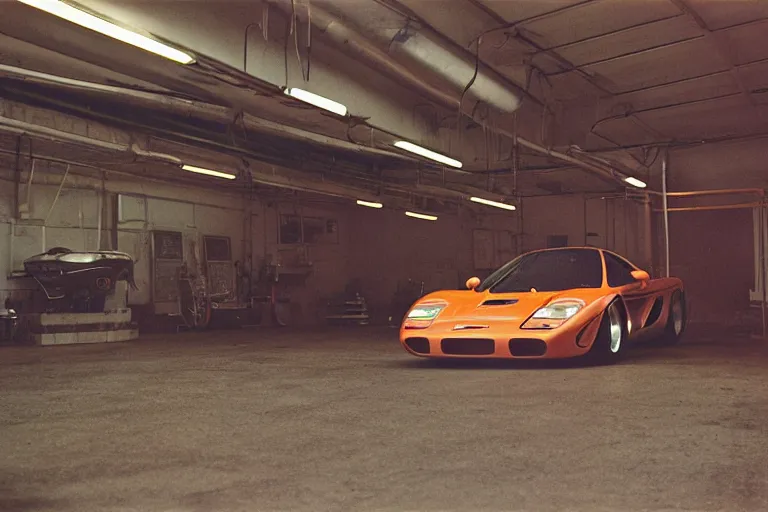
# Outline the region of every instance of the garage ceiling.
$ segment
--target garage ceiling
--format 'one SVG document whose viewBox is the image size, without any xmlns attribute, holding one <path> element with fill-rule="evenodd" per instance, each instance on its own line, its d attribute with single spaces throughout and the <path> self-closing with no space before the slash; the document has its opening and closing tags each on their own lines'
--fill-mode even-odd
<svg viewBox="0 0 768 512">
<path fill-rule="evenodd" d="M 649 146 L 758 135 L 768 132 L 768 3 L 755 1 L 661 0 L 311 0 L 261 2 L 185 1 L 186 15 L 177 19 L 176 32 L 163 33 L 164 23 L 150 12 L 150 4 L 131 4 L 132 14 L 119 2 L 88 0 L 87 6 L 135 24 L 141 10 L 155 25 L 144 28 L 169 41 L 199 52 L 202 68 L 183 68 L 134 51 L 103 37 L 99 46 L 83 30 L 11 2 L 0 24 L 0 65 L 24 68 L 86 81 L 148 91 L 230 110 L 234 128 L 244 112 L 250 115 L 259 138 L 249 141 L 277 158 L 291 147 L 302 148 L 289 155 L 310 160 L 304 167 L 288 159 L 280 163 L 311 175 L 351 182 L 362 179 L 368 191 L 376 180 L 398 186 L 472 187 L 503 195 L 612 190 L 622 186 L 545 153 L 550 147 L 580 160 L 586 154 L 572 149 L 605 152 L 617 170 L 643 178 L 656 160 Z M 394 38 L 413 30 L 427 30 L 452 51 L 500 76 L 512 91 L 527 97 L 517 114 L 504 113 L 488 122 L 468 120 L 457 125 L 453 108 L 430 97 L 402 82 L 389 94 L 412 105 L 414 119 L 430 144 L 464 154 L 469 175 L 448 174 L 435 165 L 392 151 L 391 142 L 401 136 L 393 126 L 375 126 L 364 115 L 347 121 L 296 103 L 280 93 L 282 69 L 266 67 L 255 46 L 263 30 L 265 40 L 275 39 L 279 48 L 293 54 L 292 40 L 274 28 L 276 13 L 308 14 L 308 5 L 328 9 L 386 53 Z M 313 58 L 349 77 L 364 75 L 374 81 L 377 73 L 387 74 L 365 58 L 330 43 L 322 30 L 310 33 L 316 44 L 311 56 L 297 46 L 299 60 Z M 509 136 L 515 117 L 516 125 L 546 151 L 521 148 L 514 153 Z M 425 72 L 423 78 L 444 96 L 463 97 L 462 88 Z M 14 94 L 15 101 L 25 101 L 15 77 L 1 69 L 3 95 Z M 194 40 L 175 41 L 166 34 L 195 34 L 210 36 L 193 48 Z M 95 104 L 97 98 L 68 90 L 70 101 Z M 219 13 L 214 21 L 193 13 L 193 5 Z M 311 18 L 296 17 L 295 26 L 303 35 Z M 390 115 L 392 122 L 410 121 Z M 169 3 L 156 13 L 172 10 Z M 335 172 L 348 166 L 352 173 Z M 414 95 L 406 101 L 402 90 Z"/>
<path fill-rule="evenodd" d="M 554 101 L 583 100 L 590 96 L 600 99 L 606 115 L 593 130 L 622 144 L 629 144 L 751 134 L 766 131 L 765 107 L 768 98 L 768 3 L 756 1 L 672 0 L 569 0 L 541 2 L 505 0 L 465 0 L 436 2 L 432 0 L 400 0 L 386 4 L 407 7 L 415 18 L 434 27 L 458 45 L 468 48 L 481 36 L 481 58 L 512 81 L 530 73 L 547 84 L 546 95 Z"/>
</svg>

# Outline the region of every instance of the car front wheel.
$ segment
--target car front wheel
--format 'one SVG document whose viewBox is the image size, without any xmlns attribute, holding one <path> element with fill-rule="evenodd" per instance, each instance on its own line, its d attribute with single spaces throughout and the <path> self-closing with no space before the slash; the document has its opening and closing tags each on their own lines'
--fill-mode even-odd
<svg viewBox="0 0 768 512">
<path fill-rule="evenodd" d="M 626 348 L 627 332 L 626 324 L 620 301 L 614 300 L 605 311 L 594 343 L 588 354 L 588 359 L 592 362 L 598 364 L 613 364 L 620 360 Z"/>
</svg>

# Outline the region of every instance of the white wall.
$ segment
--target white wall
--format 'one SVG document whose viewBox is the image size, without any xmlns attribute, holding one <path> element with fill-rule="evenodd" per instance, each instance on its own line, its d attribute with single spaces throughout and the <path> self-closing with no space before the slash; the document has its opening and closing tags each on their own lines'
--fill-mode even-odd
<svg viewBox="0 0 768 512">
<path fill-rule="evenodd" d="M 760 267 L 756 259 L 759 242 L 759 231 L 755 222 L 760 217 L 750 208 L 703 211 L 669 212 L 670 262 L 670 274 L 681 277 L 687 285 L 692 304 L 692 318 L 696 320 L 739 323 L 743 313 L 749 310 L 750 298 L 759 299 L 760 295 L 750 290 L 759 290 L 757 275 Z M 672 192 L 751 188 L 764 189 L 768 186 L 768 169 L 765 146 L 768 138 L 746 141 L 702 145 L 695 147 L 673 149 L 670 153 L 668 169 L 668 190 Z M 669 207 L 711 206 L 758 203 L 761 199 L 755 194 L 729 194 L 680 199 L 670 198 Z M 657 261 L 663 263 L 662 215 L 657 213 Z M 657 169 L 655 182 L 660 184 L 660 174 Z"/>
<path fill-rule="evenodd" d="M 278 239 L 279 212 L 285 212 L 336 220 L 339 230 L 338 243 L 310 245 L 306 247 L 313 270 L 304 282 L 289 286 L 288 290 L 297 307 L 296 322 L 313 323 L 322 312 L 325 298 L 343 290 L 349 276 L 349 239 L 348 213 L 352 210 L 333 202 L 310 202 L 305 199 L 292 203 L 257 197 L 250 205 L 252 220 L 249 226 L 247 204 L 243 196 L 195 187 L 125 178 L 109 172 L 105 181 L 82 170 L 71 171 L 45 225 L 45 242 L 43 238 L 43 224 L 64 175 L 64 166 L 37 161 L 31 188 L 28 212 L 19 220 L 13 221 L 15 183 L 7 161 L 0 159 L 0 291 L 0 300 L 11 294 L 24 297 L 38 286 L 30 279 L 7 279 L 11 271 L 23 271 L 23 260 L 58 245 L 75 250 L 97 250 L 99 196 L 103 197 L 101 248 L 128 252 L 134 259 L 137 290 L 129 290 L 129 304 L 133 306 L 152 306 L 151 234 L 152 230 L 170 230 L 183 232 L 186 260 L 193 241 L 196 245 L 198 259 L 203 235 L 226 236 L 230 238 L 233 260 L 243 262 L 250 251 L 254 277 L 267 256 L 296 249 L 295 245 L 281 246 Z M 26 203 L 28 172 L 21 172 L 20 203 Z M 112 247 L 111 227 L 117 222 L 117 247 Z M 159 313 L 173 313 L 172 304 L 153 309 Z M 112 204 L 118 196 L 122 199 L 118 205 Z"/>
<path fill-rule="evenodd" d="M 148 302 L 149 264 L 149 232 L 154 229 L 168 229 L 182 231 L 193 237 L 209 234 L 230 236 L 234 256 L 242 255 L 243 239 L 242 219 L 243 215 L 242 200 L 235 196 L 155 182 L 119 179 L 112 176 L 103 182 L 96 177 L 70 172 L 56 203 L 52 206 L 64 174 L 62 165 L 50 165 L 38 159 L 29 197 L 29 205 L 11 231 L 12 209 L 15 184 L 10 171 L 0 170 L 0 210 L 3 214 L 0 218 L 6 237 L 1 245 L 4 249 L 0 262 L 0 291 L 30 287 L 30 282 L 17 281 L 9 282 L 6 277 L 10 271 L 23 270 L 24 259 L 56 246 L 64 246 L 74 250 L 98 250 L 100 197 L 104 208 L 101 223 L 101 248 L 117 249 L 131 253 L 136 261 L 137 282 L 141 289 L 130 297 L 133 304 L 144 304 Z M 118 247 L 111 247 L 112 229 L 116 213 L 111 202 L 119 194 L 129 194 L 133 208 L 124 208 L 130 221 L 118 223 Z M 26 202 L 29 173 L 25 171 L 21 173 L 20 202 L 23 210 Z"/>
<path fill-rule="evenodd" d="M 278 238 L 280 213 L 334 219 L 338 224 L 338 240 L 333 243 L 311 244 L 304 247 L 312 269 L 306 278 L 284 286 L 294 304 L 297 324 L 321 323 L 327 299 L 342 291 L 351 279 L 360 278 L 367 299 L 377 308 L 387 308 L 398 285 L 409 279 L 425 282 L 426 289 L 457 288 L 469 277 L 489 271 L 475 265 L 475 230 L 510 235 L 510 258 L 524 251 L 545 247 L 547 235 L 568 235 L 569 245 L 583 245 L 586 231 L 599 235 L 587 243 L 615 250 L 643 266 L 643 238 L 634 234 L 642 230 L 641 207 L 628 201 L 572 196 L 525 198 L 519 210 L 512 212 L 463 208 L 458 215 L 440 215 L 437 223 L 412 219 L 397 211 L 372 209 L 306 196 L 256 197 L 250 206 L 251 221 L 249 226 L 247 204 L 242 196 L 201 188 L 135 180 L 108 173 L 105 179 L 71 173 L 46 224 L 46 244 L 43 248 L 42 225 L 63 176 L 63 167 L 38 162 L 31 191 L 28 218 L 18 221 L 10 235 L 14 185 L 10 171 L 0 171 L 0 260 L 0 299 L 12 290 L 35 288 L 29 280 L 7 281 L 9 270 L 21 270 L 23 259 L 59 244 L 77 250 L 96 250 L 99 195 L 104 193 L 101 248 L 111 248 L 112 235 L 109 230 L 118 215 L 117 248 L 134 256 L 138 291 L 130 291 L 130 304 L 142 307 L 151 304 L 151 230 L 164 229 L 183 232 L 187 246 L 193 240 L 199 244 L 203 235 L 227 236 L 231 238 L 233 259 L 243 261 L 250 250 L 255 278 L 264 261 L 298 249 L 296 245 L 281 245 Z M 119 212 L 109 198 L 122 197 Z M 26 185 L 21 186 L 20 197 L 26 202 Z M 21 181 L 25 183 L 29 175 L 23 171 Z"/>
</svg>

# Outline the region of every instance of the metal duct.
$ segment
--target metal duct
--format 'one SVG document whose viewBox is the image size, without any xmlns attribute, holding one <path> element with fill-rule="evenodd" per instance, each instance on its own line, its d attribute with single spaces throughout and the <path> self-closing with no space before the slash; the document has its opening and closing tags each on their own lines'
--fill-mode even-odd
<svg viewBox="0 0 768 512">
<path fill-rule="evenodd" d="M 335 44 L 375 66 L 381 71 L 405 82 L 409 86 L 451 108 L 457 108 L 463 91 L 471 83 L 463 110 L 468 113 L 473 112 L 476 101 L 481 101 L 503 113 L 515 112 L 521 104 L 522 94 L 514 84 L 505 81 L 480 62 L 477 75 L 472 83 L 475 74 L 476 62 L 441 43 L 438 36 L 426 27 L 414 27 L 404 15 L 399 29 L 383 29 L 374 35 L 389 42 L 389 51 L 384 51 L 373 41 L 347 25 L 331 13 L 313 3 L 311 9 L 311 22 Z M 394 59 L 398 57 L 415 64 L 451 85 L 454 91 L 450 92 L 428 82 Z M 303 16 L 306 12 L 302 9 L 297 12 Z"/>
<path fill-rule="evenodd" d="M 393 58 L 393 54 L 405 54 L 422 66 L 432 71 L 438 71 L 445 80 L 464 89 L 470 82 L 475 72 L 475 64 L 440 44 L 422 28 L 415 32 L 407 26 L 406 17 L 402 17 L 403 29 L 397 29 L 388 54 L 372 41 L 347 25 L 332 14 L 313 3 L 311 9 L 311 22 L 338 46 L 398 80 L 429 98 L 449 108 L 457 109 L 461 103 L 462 111 L 474 119 L 475 101 L 461 101 L 459 93 L 452 94 L 430 83 Z M 478 74 L 470 90 L 476 97 L 505 112 L 513 112 L 520 106 L 521 98 L 512 90 L 513 84 L 508 86 L 486 73 L 482 65 L 478 69 Z M 501 128 L 495 127 L 491 129 L 532 150 L 575 165 L 612 182 L 619 181 L 610 168 L 584 161 L 539 145 Z M 302 15 L 306 10 L 298 10 Z M 392 32 L 391 28 L 383 32 Z"/>
<path fill-rule="evenodd" d="M 393 34 L 390 46 L 390 52 L 396 55 L 401 55 L 419 63 L 432 73 L 440 76 L 462 91 L 471 84 L 468 94 L 504 113 L 512 113 L 520 107 L 522 96 L 517 94 L 513 85 L 509 82 L 505 83 L 493 75 L 491 70 L 481 62 L 471 61 L 441 44 L 434 35 L 424 28 L 415 29 L 411 26 L 406 26 Z"/>
</svg>

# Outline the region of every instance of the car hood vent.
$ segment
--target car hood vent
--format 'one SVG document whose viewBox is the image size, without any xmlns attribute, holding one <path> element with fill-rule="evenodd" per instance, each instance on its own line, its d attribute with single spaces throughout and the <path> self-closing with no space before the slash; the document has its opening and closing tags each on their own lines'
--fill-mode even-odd
<svg viewBox="0 0 768 512">
<path fill-rule="evenodd" d="M 481 306 L 501 306 L 512 305 L 517 303 L 520 301 L 517 299 L 491 299 L 482 303 Z"/>
</svg>

